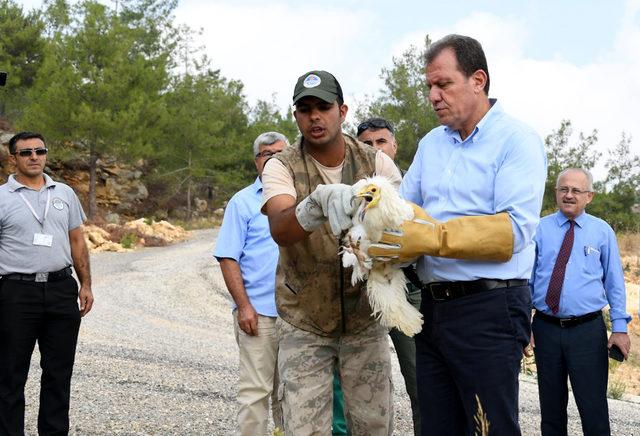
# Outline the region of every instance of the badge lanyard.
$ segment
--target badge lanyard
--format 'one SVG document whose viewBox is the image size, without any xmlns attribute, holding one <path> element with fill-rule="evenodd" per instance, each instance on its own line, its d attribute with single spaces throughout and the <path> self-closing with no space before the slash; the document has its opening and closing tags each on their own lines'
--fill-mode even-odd
<svg viewBox="0 0 640 436">
<path fill-rule="evenodd" d="M 51 194 L 51 190 L 47 187 L 47 199 L 44 214 L 41 220 L 40 216 L 37 213 L 33 207 L 28 201 L 21 191 L 18 191 L 18 193 L 35 218 L 40 224 L 44 230 L 44 223 L 48 214 L 50 206 Z"/>
</svg>

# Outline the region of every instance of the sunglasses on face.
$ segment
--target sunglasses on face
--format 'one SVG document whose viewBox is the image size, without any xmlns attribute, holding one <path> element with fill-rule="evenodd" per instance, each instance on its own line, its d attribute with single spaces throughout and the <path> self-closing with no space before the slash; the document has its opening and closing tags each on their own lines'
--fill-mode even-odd
<svg viewBox="0 0 640 436">
<path fill-rule="evenodd" d="M 357 130 L 357 136 L 359 136 L 366 130 L 371 128 L 376 129 L 386 128 L 392 133 L 394 133 L 394 128 L 390 123 L 383 119 L 378 118 L 375 118 L 365 121 L 358 125 Z"/>
<path fill-rule="evenodd" d="M 26 149 L 17 150 L 14 154 L 14 155 L 18 155 L 22 157 L 30 157 L 34 151 L 37 156 L 42 156 L 47 154 L 49 149 L 45 148 L 24 148 Z"/>
</svg>

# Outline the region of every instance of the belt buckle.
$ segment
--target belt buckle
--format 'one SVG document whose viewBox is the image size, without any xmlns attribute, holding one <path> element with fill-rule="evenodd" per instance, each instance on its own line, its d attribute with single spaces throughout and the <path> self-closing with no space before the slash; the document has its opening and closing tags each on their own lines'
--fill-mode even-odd
<svg viewBox="0 0 640 436">
<path fill-rule="evenodd" d="M 432 297 L 434 301 L 446 301 L 448 297 L 450 297 L 451 296 L 450 289 L 447 287 L 439 285 L 430 285 L 429 289 Z M 434 292 L 439 289 L 440 289 L 443 288 L 442 298 L 437 297 L 437 292 Z"/>
<path fill-rule="evenodd" d="M 561 328 L 571 327 L 569 323 L 573 320 L 570 318 L 560 318 L 559 320 L 559 324 Z M 564 324 L 567 323 L 566 325 Z"/>
<path fill-rule="evenodd" d="M 35 282 L 47 282 L 49 273 L 47 272 L 42 272 L 40 273 L 36 273 L 35 276 Z"/>
</svg>

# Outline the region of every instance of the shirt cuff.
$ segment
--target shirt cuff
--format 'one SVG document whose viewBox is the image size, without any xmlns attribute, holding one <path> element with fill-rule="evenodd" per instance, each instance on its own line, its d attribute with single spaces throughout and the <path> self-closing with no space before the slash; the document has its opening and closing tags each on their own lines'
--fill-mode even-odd
<svg viewBox="0 0 640 436">
<path fill-rule="evenodd" d="M 623 318 L 619 319 L 612 320 L 612 333 L 627 333 L 627 320 Z"/>
</svg>

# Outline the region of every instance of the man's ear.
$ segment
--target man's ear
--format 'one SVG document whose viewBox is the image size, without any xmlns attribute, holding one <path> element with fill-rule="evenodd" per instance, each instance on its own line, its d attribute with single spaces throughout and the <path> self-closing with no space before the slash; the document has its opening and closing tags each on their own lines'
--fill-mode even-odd
<svg viewBox="0 0 640 436">
<path fill-rule="evenodd" d="M 477 94 L 483 92 L 487 81 L 487 75 L 484 70 L 479 69 L 472 74 L 470 78 L 472 80 L 474 88 L 474 92 Z"/>
<path fill-rule="evenodd" d="M 345 104 L 343 104 L 339 106 L 339 109 L 341 118 L 341 122 L 343 122 L 346 120 L 346 116 L 348 111 L 348 106 Z"/>
<path fill-rule="evenodd" d="M 587 195 L 587 201 L 585 206 L 586 208 L 586 205 L 590 204 L 593 199 L 595 195 L 595 192 L 588 192 Z"/>
</svg>

